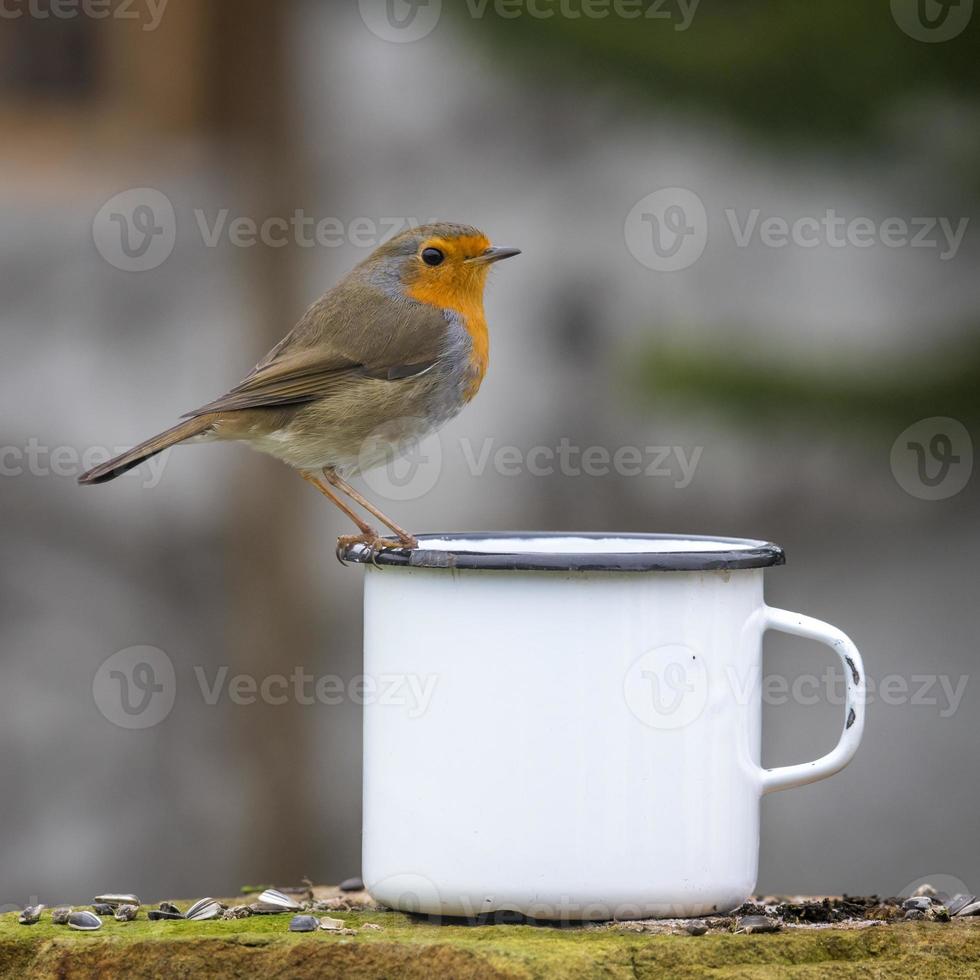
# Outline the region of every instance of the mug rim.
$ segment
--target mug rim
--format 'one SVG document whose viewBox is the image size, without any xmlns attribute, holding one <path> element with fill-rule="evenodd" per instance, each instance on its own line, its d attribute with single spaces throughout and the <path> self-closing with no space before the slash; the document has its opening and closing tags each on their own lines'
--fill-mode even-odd
<svg viewBox="0 0 980 980">
<path fill-rule="evenodd" d="M 753 569 L 785 564 L 784 550 L 774 543 L 755 539 L 687 534 L 595 532 L 475 532 L 471 533 L 430 533 L 417 535 L 418 547 L 411 549 L 397 545 L 373 548 L 361 543 L 354 543 L 338 550 L 340 560 L 372 565 L 442 569 L 473 569 L 507 571 L 704 571 Z"/>
</svg>

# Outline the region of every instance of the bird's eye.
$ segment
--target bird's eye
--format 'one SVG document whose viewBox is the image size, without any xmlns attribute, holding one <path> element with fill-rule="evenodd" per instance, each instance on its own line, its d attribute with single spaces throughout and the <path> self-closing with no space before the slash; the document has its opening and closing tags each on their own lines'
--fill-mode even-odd
<svg viewBox="0 0 980 980">
<path fill-rule="evenodd" d="M 429 247 L 422 250 L 421 257 L 424 263 L 430 266 L 437 266 L 444 261 L 444 254 L 439 248 Z"/>
</svg>

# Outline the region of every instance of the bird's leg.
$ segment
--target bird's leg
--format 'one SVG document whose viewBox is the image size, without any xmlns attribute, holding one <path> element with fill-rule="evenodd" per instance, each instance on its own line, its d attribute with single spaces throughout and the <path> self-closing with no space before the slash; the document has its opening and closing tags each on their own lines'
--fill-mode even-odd
<svg viewBox="0 0 980 980">
<path fill-rule="evenodd" d="M 393 531 L 402 545 L 414 549 L 418 544 L 417 539 L 394 522 L 343 479 L 334 471 L 328 468 L 324 468 L 323 473 L 326 480 L 333 486 L 340 490 Z"/>
<path fill-rule="evenodd" d="M 374 540 L 379 538 L 377 531 L 365 521 L 342 500 L 323 484 L 319 478 L 310 473 L 300 470 L 300 475 L 324 495 L 355 523 L 364 538 Z"/>
<path fill-rule="evenodd" d="M 342 535 L 338 537 L 336 552 L 337 557 L 341 564 L 346 564 L 343 555 L 346 549 L 353 544 L 365 544 L 371 551 L 372 562 L 376 564 L 375 553 L 378 548 L 405 543 L 386 540 L 369 524 L 365 521 L 342 500 L 335 494 L 317 477 L 305 471 L 299 470 L 300 475 L 324 495 L 355 523 L 361 533 L 357 535 Z"/>
</svg>

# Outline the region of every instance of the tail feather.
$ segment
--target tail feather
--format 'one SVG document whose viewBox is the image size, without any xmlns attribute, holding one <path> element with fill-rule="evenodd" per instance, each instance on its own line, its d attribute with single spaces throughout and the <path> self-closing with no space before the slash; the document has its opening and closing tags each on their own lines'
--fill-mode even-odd
<svg viewBox="0 0 980 980">
<path fill-rule="evenodd" d="M 91 469 L 78 477 L 78 483 L 85 485 L 106 482 L 125 473 L 145 460 L 176 444 L 201 433 L 210 427 L 213 420 L 211 416 L 202 416 L 187 420 L 149 439 L 120 455 Z"/>
</svg>

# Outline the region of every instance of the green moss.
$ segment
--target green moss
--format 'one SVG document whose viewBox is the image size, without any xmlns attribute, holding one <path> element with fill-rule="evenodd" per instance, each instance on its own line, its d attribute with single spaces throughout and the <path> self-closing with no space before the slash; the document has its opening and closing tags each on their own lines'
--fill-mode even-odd
<svg viewBox="0 0 980 980">
<path fill-rule="evenodd" d="M 108 919 L 97 933 L 79 933 L 51 923 L 49 913 L 36 926 L 20 926 L 15 913 L 0 916 L 0 976 L 85 978 L 112 975 L 134 977 L 217 975 L 303 978 L 339 974 L 355 978 L 398 976 L 431 980 L 431 976 L 533 978 L 537 977 L 676 978 L 711 976 L 723 978 L 809 977 L 856 978 L 871 974 L 877 977 L 976 977 L 980 971 L 980 920 L 959 920 L 949 924 L 908 923 L 851 930 L 787 930 L 779 934 L 754 936 L 713 933 L 700 937 L 642 934 L 616 926 L 573 928 L 510 925 L 439 924 L 389 911 L 330 912 L 354 929 L 369 921 L 383 928 L 346 937 L 329 933 L 293 934 L 287 931 L 289 916 L 264 916 L 235 921 L 187 922 L 137 920 L 127 924 Z"/>
</svg>

